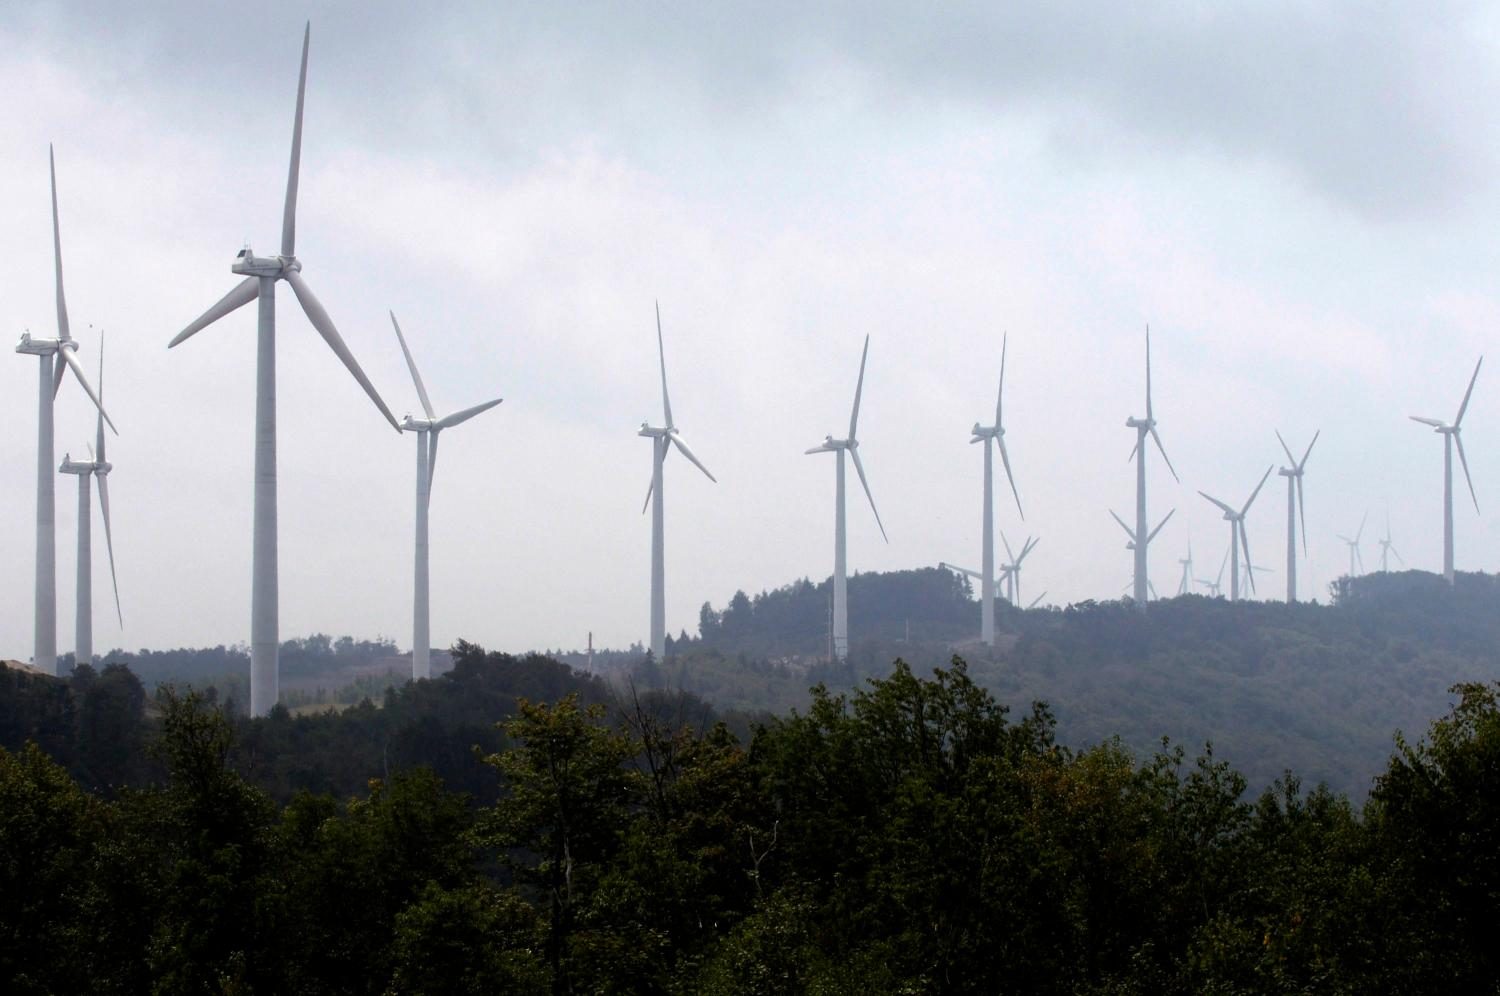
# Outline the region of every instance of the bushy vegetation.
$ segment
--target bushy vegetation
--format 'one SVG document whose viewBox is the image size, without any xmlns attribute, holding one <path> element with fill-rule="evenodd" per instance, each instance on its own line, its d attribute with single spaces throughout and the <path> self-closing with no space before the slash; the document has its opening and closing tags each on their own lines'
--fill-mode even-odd
<svg viewBox="0 0 1500 996">
<path fill-rule="evenodd" d="M 567 674 L 465 647 L 469 671 L 533 667 L 532 681 L 558 681 L 553 697 L 508 703 L 492 743 L 471 754 L 493 777 L 478 795 L 465 798 L 424 765 L 371 766 L 356 793 L 297 791 L 280 803 L 246 775 L 280 749 L 266 733 L 294 720 L 235 720 L 197 694 L 162 693 L 150 743 L 155 773 L 108 799 L 86 789 L 35 743 L 0 755 L 0 986 L 8 993 L 1075 993 L 1490 992 L 1497 974 L 1491 934 L 1500 914 L 1500 702 L 1495 685 L 1461 686 L 1458 705 L 1417 741 L 1400 740 L 1364 807 L 1287 775 L 1259 798 L 1246 798 L 1244 778 L 1209 749 L 1193 761 L 1171 744 L 1139 759 L 1114 739 L 1080 750 L 1060 746 L 1045 706 L 1016 718 L 975 682 L 960 659 L 921 678 L 903 663 L 850 696 L 815 688 L 808 709 L 767 722 L 744 742 L 723 725 L 688 722 L 699 708 L 684 697 L 651 693 L 604 705 L 567 686 Z"/>
</svg>

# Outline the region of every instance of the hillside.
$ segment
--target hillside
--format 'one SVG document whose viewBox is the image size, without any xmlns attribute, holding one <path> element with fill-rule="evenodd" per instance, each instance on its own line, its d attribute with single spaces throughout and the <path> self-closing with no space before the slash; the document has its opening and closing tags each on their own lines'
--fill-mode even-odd
<svg viewBox="0 0 1500 996">
<path fill-rule="evenodd" d="M 997 607 L 998 645 L 993 650 L 976 645 L 979 607 L 967 583 L 943 570 L 856 575 L 850 581 L 851 647 L 848 665 L 832 669 L 825 663 L 827 586 L 803 581 L 751 597 L 739 592 L 723 611 L 705 604 L 698 638 L 672 643 L 666 663 L 637 670 L 644 683 L 683 687 L 723 708 L 779 712 L 806 706 L 808 687 L 819 682 L 842 691 L 889 672 L 892 660 L 903 657 L 922 673 L 957 654 L 969 661 L 973 678 L 1018 712 L 1035 700 L 1048 701 L 1057 715 L 1059 740 L 1081 746 L 1117 736 L 1140 757 L 1148 755 L 1165 735 L 1194 749 L 1211 740 L 1217 754 L 1239 767 L 1257 790 L 1288 769 L 1361 799 L 1390 755 L 1395 731 L 1417 731 L 1452 703 L 1452 684 L 1500 678 L 1500 577 L 1461 573 L 1452 592 L 1434 575 L 1414 571 L 1340 580 L 1331 605 L 1243 602 L 1187 596 L 1155 602 L 1144 616 L 1125 602 L 1087 602 L 1060 609 L 1016 610 L 1003 603 Z"/>
</svg>

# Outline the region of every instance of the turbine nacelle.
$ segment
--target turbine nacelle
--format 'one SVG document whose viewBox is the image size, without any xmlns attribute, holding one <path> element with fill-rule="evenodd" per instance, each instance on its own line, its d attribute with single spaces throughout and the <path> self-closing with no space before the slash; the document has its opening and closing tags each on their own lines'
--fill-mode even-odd
<svg viewBox="0 0 1500 996">
<path fill-rule="evenodd" d="M 643 421 L 638 432 L 638 436 L 654 438 L 659 438 L 668 437 L 676 434 L 675 428 L 659 427 L 651 426 L 647 421 Z"/>
<path fill-rule="evenodd" d="M 852 450 L 858 447 L 858 441 L 853 439 L 835 439 L 829 434 L 822 443 L 804 452 L 808 454 L 823 452 L 835 452 L 841 450 Z"/>
<path fill-rule="evenodd" d="M 236 255 L 231 268 L 233 273 L 240 275 L 281 279 L 288 273 L 302 271 L 302 263 L 294 256 L 257 257 L 248 245 Z"/>
<path fill-rule="evenodd" d="M 28 331 L 21 335 L 16 349 L 17 353 L 41 356 L 55 353 L 63 346 L 63 340 L 55 338 L 33 338 Z"/>
<path fill-rule="evenodd" d="M 423 432 L 431 430 L 437 420 L 430 418 L 414 418 L 411 414 L 404 415 L 400 428 L 404 431 Z"/>
</svg>

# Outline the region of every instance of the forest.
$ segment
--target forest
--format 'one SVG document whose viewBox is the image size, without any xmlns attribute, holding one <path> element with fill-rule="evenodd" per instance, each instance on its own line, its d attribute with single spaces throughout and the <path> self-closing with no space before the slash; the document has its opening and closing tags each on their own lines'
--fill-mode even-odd
<svg viewBox="0 0 1500 996">
<path fill-rule="evenodd" d="M 250 720 L 201 692 L 162 687 L 150 698 L 128 668 L 80 669 L 71 683 L 0 669 L 0 983 L 7 993 L 1330 993 L 1491 991 L 1500 971 L 1492 934 L 1500 913 L 1500 685 L 1466 683 L 1418 737 L 1397 737 L 1362 803 L 1287 773 L 1261 793 L 1211 748 L 1165 743 L 1142 755 L 1115 739 L 1064 747 L 1046 705 L 1014 713 L 975 681 L 961 658 L 919 674 L 902 661 L 850 694 L 814 687 L 807 707 L 775 716 L 723 716 L 685 692 L 614 689 L 544 657 L 515 658 L 461 643 L 453 673 L 387 692 L 385 701 L 335 713 Z"/>
</svg>

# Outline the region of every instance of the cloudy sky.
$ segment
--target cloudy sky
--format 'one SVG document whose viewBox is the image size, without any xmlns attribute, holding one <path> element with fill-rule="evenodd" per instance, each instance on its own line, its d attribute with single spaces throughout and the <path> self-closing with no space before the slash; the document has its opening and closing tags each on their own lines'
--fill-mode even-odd
<svg viewBox="0 0 1500 996">
<path fill-rule="evenodd" d="M 1007 436 L 1027 519 L 1000 501 L 996 519 L 1012 540 L 1039 535 L 1024 583 L 1052 603 L 1119 596 L 1131 567 L 1111 506 L 1128 518 L 1135 495 L 1126 416 L 1143 414 L 1142 332 L 1152 326 L 1157 419 L 1181 485 L 1152 458 L 1151 519 L 1178 510 L 1151 550 L 1156 588 L 1172 591 L 1191 540 L 1199 577 L 1216 573 L 1229 530 L 1198 488 L 1239 504 L 1280 455 L 1275 428 L 1299 451 L 1321 429 L 1306 475 L 1310 548 L 1301 584 L 1318 595 L 1348 565 L 1344 534 L 1369 510 L 1364 562 L 1374 568 L 1388 508 L 1396 547 L 1414 567 L 1440 567 L 1441 442 L 1406 416 L 1452 417 L 1474 363 L 1500 332 L 1499 16 L 1481 4 L 1253 3 L 967 5 L 807 4 L 283 4 L 8 4 L 1 8 L 0 305 L 11 333 L 54 334 L 46 145 L 56 143 L 69 314 L 88 368 L 106 329 L 114 525 L 125 630 L 106 615 L 108 568 L 96 545 L 96 646 L 161 647 L 247 640 L 255 310 L 248 307 L 169 353 L 168 340 L 231 286 L 230 259 L 247 241 L 266 254 L 277 245 L 303 19 L 313 21 L 297 249 L 307 278 L 398 417 L 417 403 L 385 312 L 398 314 L 438 407 L 449 411 L 500 394 L 505 405 L 445 435 L 432 505 L 433 637 L 511 649 L 628 644 L 647 635 L 650 443 L 634 436 L 641 419 L 660 420 L 652 303 L 661 300 L 675 416 L 717 486 L 677 459 L 667 464 L 668 627 L 694 629 L 698 606 L 831 570 L 833 464 L 801 452 L 846 425 L 862 339 L 871 336 L 861 448 L 890 541 L 851 494 L 850 568 L 888 570 L 979 559 L 981 456 L 967 429 L 992 411 L 1002 335 L 1008 332 Z M 409 640 L 415 442 L 390 430 L 282 290 L 278 306 L 282 637 L 320 631 Z M 31 646 L 36 360 L 0 362 L 9 429 L 0 440 L 1 656 L 27 659 Z M 1500 568 L 1500 369 L 1483 370 L 1464 429 L 1481 512 L 1457 506 L 1459 569 Z M 1248 518 L 1263 596 L 1284 590 L 1285 487 L 1274 474 Z M 72 649 L 76 484 L 58 480 L 59 649 Z M 93 437 L 87 400 L 71 383 L 58 399 L 58 460 Z"/>
</svg>

